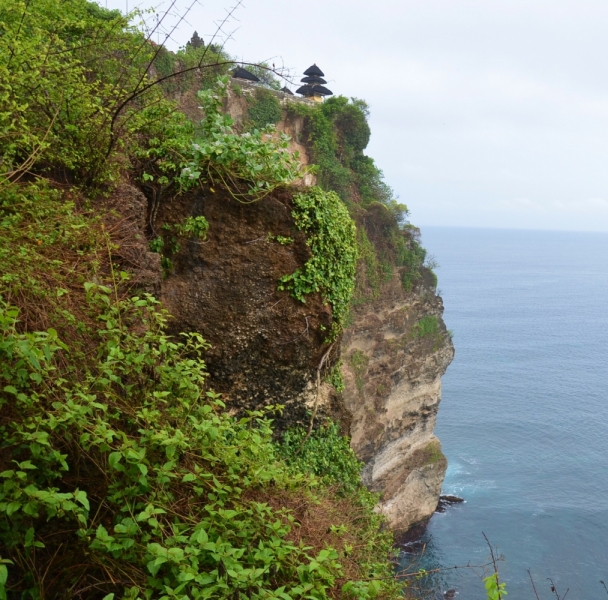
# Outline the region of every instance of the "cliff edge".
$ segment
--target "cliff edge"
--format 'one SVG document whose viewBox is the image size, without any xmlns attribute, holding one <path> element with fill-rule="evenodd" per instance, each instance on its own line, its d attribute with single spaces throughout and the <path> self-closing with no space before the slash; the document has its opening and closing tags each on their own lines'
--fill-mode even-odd
<svg viewBox="0 0 608 600">
<path fill-rule="evenodd" d="M 434 280 L 429 273 L 409 292 L 404 290 L 399 274 L 396 270 L 391 280 L 383 289 L 379 298 L 368 304 L 354 308 L 352 325 L 345 332 L 342 345 L 345 405 L 352 416 L 351 444 L 357 455 L 365 464 L 362 475 L 364 483 L 372 490 L 381 493 L 380 509 L 388 518 L 397 535 L 428 519 L 436 509 L 447 464 L 439 441 L 433 433 L 441 396 L 441 378 L 454 356 L 453 343 L 442 319 L 443 307 L 442 299 L 435 293 Z"/>
<path fill-rule="evenodd" d="M 157 223 L 202 213 L 210 223 L 209 238 L 203 247 L 191 244 L 176 257 L 174 271 L 163 284 L 162 300 L 175 316 L 175 331 L 200 331 L 214 346 L 207 357 L 212 387 L 225 394 L 230 410 L 240 411 L 278 402 L 287 407 L 276 423 L 278 432 L 292 426 L 308 427 L 311 411 L 315 411 L 316 427 L 329 418 L 339 423 L 343 432 L 351 434 L 351 446 L 364 465 L 363 482 L 381 496 L 379 507 L 398 534 L 428 519 L 436 509 L 447 464 L 433 431 L 441 396 L 441 378 L 455 354 L 451 338 L 442 319 L 443 304 L 436 292 L 436 277 L 424 264 L 425 252 L 419 244 L 419 230 L 403 224 L 407 209 L 395 202 L 373 161 L 361 153 L 369 138 L 366 108 L 360 101 L 327 103 L 325 107 L 233 79 L 222 107 L 240 129 L 252 127 L 251 114 L 273 115 L 277 131 L 289 135 L 289 151 L 298 154 L 301 165 L 321 164 L 319 173 L 308 173 L 300 183 L 303 189 L 316 183 L 339 192 L 357 225 L 359 265 L 349 324 L 322 371 L 318 370 L 327 347 L 325 333 L 331 325 L 331 307 L 316 293 L 304 305 L 278 290 L 275 282 L 304 263 L 309 254 L 304 236 L 295 230 L 290 210 L 292 191 L 284 190 L 250 206 L 240 205 L 226 194 L 198 193 L 163 206 Z M 341 363 L 344 382 L 342 395 L 327 381 L 330 370 Z M 198 109 L 191 93 L 181 97 L 182 110 L 195 120 Z M 284 246 L 271 242 L 275 235 L 294 238 L 294 245 Z M 317 391 L 317 374 L 324 375 Z"/>
<path fill-rule="evenodd" d="M 242 130 L 252 127 L 249 109 L 261 105 L 267 115 L 275 111 L 276 130 L 290 136 L 288 151 L 297 155 L 303 167 L 318 162 L 327 166 L 307 175 L 296 186 L 278 189 L 255 203 L 240 203 L 225 189 L 205 186 L 162 203 L 154 214 L 156 232 L 171 231 L 175 223 L 202 216 L 210 224 L 205 241 L 190 239 L 171 255 L 171 264 L 156 291 L 172 315 L 171 332 L 198 332 L 212 345 L 206 354 L 210 387 L 223 394 L 232 415 L 277 404 L 285 407 L 273 424 L 278 435 L 292 427 L 322 426 L 329 419 L 339 424 L 342 432 L 351 436 L 351 446 L 364 465 L 362 476 L 365 485 L 382 496 L 378 506 L 398 535 L 429 519 L 436 509 L 447 464 L 434 430 L 441 394 L 441 378 L 455 354 L 451 338 L 442 319 L 443 304 L 436 292 L 436 276 L 425 264 L 425 252 L 420 243 L 420 232 L 405 222 L 406 208 L 390 199 L 393 190 L 386 189 L 372 161 L 354 150 L 366 144 L 370 131 L 358 105 L 340 101 L 319 106 L 243 82 L 231 81 L 222 108 Z M 293 197 L 318 181 L 324 188 L 337 188 L 357 227 L 358 262 L 355 291 L 344 331 L 329 348 L 328 333 L 332 326 L 332 307 L 320 293 L 309 294 L 303 303 L 277 287 L 281 278 L 301 268 L 312 255 L 305 235 L 294 224 Z M 355 155 L 349 170 L 319 150 L 319 139 L 325 148 L 330 140 L 337 156 Z M 193 120 L 201 116 L 192 92 L 180 96 L 182 110 Z M 362 159 L 370 161 L 364 167 L 377 173 L 372 194 L 366 188 Z M 348 172 L 354 173 L 349 186 L 342 190 L 337 183 Z M 335 385 L 335 373 L 340 366 L 344 386 Z M 171 234 L 164 233 L 165 249 L 172 247 Z"/>
</svg>

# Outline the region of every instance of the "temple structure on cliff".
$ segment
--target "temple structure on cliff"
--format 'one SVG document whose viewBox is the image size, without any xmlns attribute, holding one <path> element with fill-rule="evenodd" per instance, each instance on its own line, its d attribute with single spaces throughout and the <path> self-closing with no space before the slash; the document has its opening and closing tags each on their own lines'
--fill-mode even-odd
<svg viewBox="0 0 608 600">
<path fill-rule="evenodd" d="M 253 82 L 260 82 L 260 79 L 255 75 L 249 71 L 242 67 L 237 66 L 232 73 L 233 78 L 242 79 Z"/>
<path fill-rule="evenodd" d="M 305 77 L 301 79 L 301 82 L 305 84 L 296 90 L 296 93 L 303 95 L 303 96 L 318 102 L 322 102 L 325 96 L 333 95 L 333 92 L 324 86 L 327 82 L 324 78 L 324 74 L 316 64 L 314 64 L 304 72 Z"/>
</svg>

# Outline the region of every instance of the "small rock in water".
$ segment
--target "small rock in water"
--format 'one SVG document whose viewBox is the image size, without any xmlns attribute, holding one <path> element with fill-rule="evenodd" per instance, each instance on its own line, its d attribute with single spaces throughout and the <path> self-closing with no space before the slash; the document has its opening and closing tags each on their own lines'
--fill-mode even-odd
<svg viewBox="0 0 608 600">
<path fill-rule="evenodd" d="M 456 596 L 459 593 L 454 589 L 450 589 L 448 590 L 443 592 L 443 597 L 447 600 L 453 600 Z"/>
<path fill-rule="evenodd" d="M 457 496 L 451 495 L 441 495 L 435 512 L 443 513 L 447 508 L 453 504 L 463 503 L 465 500 Z"/>
<path fill-rule="evenodd" d="M 453 503 L 461 503 L 465 501 L 463 498 L 453 495 L 443 495 L 439 497 L 442 499 L 446 502 Z"/>
</svg>

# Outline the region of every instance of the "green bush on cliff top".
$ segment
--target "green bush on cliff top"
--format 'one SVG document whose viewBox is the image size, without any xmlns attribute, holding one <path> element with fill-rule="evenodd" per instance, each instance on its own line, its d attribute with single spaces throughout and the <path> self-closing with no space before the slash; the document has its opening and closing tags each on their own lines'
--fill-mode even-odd
<svg viewBox="0 0 608 600">
<path fill-rule="evenodd" d="M 287 149 L 289 138 L 286 134 L 273 135 L 275 131 L 272 123 L 263 128 L 244 133 L 234 132 L 232 117 L 223 113 L 222 100 L 226 93 L 229 78 L 225 77 L 217 79 L 216 86 L 212 89 L 199 92 L 204 116 L 200 128 L 200 136 L 193 141 L 188 152 L 190 157 L 177 179 L 186 190 L 202 180 L 213 185 L 221 185 L 230 191 L 235 198 L 243 202 L 251 202 L 259 200 L 278 186 L 290 184 L 301 175 L 301 164 L 297 153 L 290 153 Z"/>
<path fill-rule="evenodd" d="M 382 172 L 371 158 L 363 153 L 370 139 L 369 116 L 369 106 L 362 100 L 337 96 L 315 106 L 292 104 L 287 109 L 305 118 L 304 141 L 310 149 L 312 161 L 318 166 L 318 184 L 325 190 L 336 192 L 345 203 L 356 223 L 359 260 L 357 283 L 353 299 L 355 305 L 370 302 L 379 296 L 382 284 L 391 279 L 394 268 L 399 268 L 404 289 L 409 292 L 421 279 L 421 272 L 425 259 L 425 250 L 420 246 L 419 231 L 407 222 L 408 208 L 396 200 L 393 190 L 386 183 Z"/>
</svg>

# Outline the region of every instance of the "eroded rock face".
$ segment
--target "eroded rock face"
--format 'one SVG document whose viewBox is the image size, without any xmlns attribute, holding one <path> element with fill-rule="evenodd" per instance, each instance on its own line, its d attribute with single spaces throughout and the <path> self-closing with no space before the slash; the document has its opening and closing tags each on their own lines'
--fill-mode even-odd
<svg viewBox="0 0 608 600">
<path fill-rule="evenodd" d="M 112 259 L 132 274 L 130 282 L 134 289 L 152 294 L 158 297 L 160 293 L 162 277 L 161 258 L 159 254 L 150 251 L 148 241 L 146 237 L 146 218 L 148 201 L 142 192 L 131 185 L 122 182 L 104 202 L 104 208 L 108 211 L 105 217 L 106 226 L 111 233 L 111 237 L 114 244 Z"/>
<path fill-rule="evenodd" d="M 394 272 L 393 280 L 382 290 L 380 298 L 355 310 L 354 322 L 345 333 L 342 345 L 343 373 L 346 386 L 344 397 L 346 406 L 352 416 L 351 444 L 359 458 L 365 462 L 363 479 L 368 488 L 382 493 L 379 509 L 388 517 L 397 534 L 430 517 L 437 506 L 447 463 L 438 440 L 433 433 L 441 395 L 441 378 L 453 358 L 454 349 L 442 319 L 443 307 L 441 298 L 435 295 L 432 275 L 426 272 L 424 279 L 410 294 L 403 289 L 398 272 Z"/>
<path fill-rule="evenodd" d="M 174 318 L 169 322 L 172 333 L 195 331 L 199 333 L 213 346 L 205 354 L 211 388 L 223 394 L 228 410 L 238 413 L 278 404 L 286 406 L 283 414 L 274 417 L 277 432 L 294 425 L 307 426 L 316 402 L 318 419 L 329 418 L 347 424 L 349 420 L 340 397 L 330 385 L 323 383 L 317 388 L 317 370 L 328 348 L 324 338 L 332 323 L 331 309 L 317 293 L 308 296 L 305 304 L 293 299 L 288 292 L 278 290 L 279 279 L 303 266 L 310 256 L 304 235 L 295 228 L 291 214 L 291 197 L 297 188 L 274 193 L 257 202 L 246 204 L 239 203 L 226 192 L 212 193 L 208 190 L 186 195 L 160 208 L 155 228 L 162 230 L 164 221 L 177 222 L 190 215 L 203 215 L 210 222 L 206 241 L 181 241 L 179 252 L 172 256 L 173 270 L 162 282 L 161 299 Z M 294 242 L 284 245 L 272 240 L 277 236 L 290 237 Z M 329 363 L 337 360 L 337 348 Z"/>
<path fill-rule="evenodd" d="M 354 321 L 324 367 L 331 367 L 342 356 L 346 388 L 342 398 L 328 383 L 318 384 L 318 368 L 327 349 L 324 332 L 331 326 L 331 310 L 318 294 L 308 297 L 305 305 L 277 290 L 278 279 L 302 266 L 310 258 L 303 234 L 294 229 L 289 198 L 298 188 L 274 193 L 258 203 L 242 205 L 225 192 L 200 191 L 161 205 L 155 225 L 158 232 L 165 222 L 175 223 L 189 216 L 205 215 L 210 225 L 207 242 L 186 241 L 172 258 L 175 268 L 162 282 L 149 274 L 160 268 L 140 242 L 135 250 L 145 265 L 142 285 L 159 295 L 173 316 L 172 332 L 197 331 L 213 345 L 206 355 L 210 387 L 224 394 L 228 409 L 236 414 L 274 404 L 283 404 L 286 410 L 274 421 L 277 433 L 292 425 L 308 426 L 314 406 L 319 423 L 329 416 L 352 435 L 352 447 L 365 465 L 362 478 L 368 487 L 383 494 L 379 508 L 388 517 L 397 534 L 429 518 L 437 506 L 447 462 L 433 433 L 441 392 L 441 379 L 455 352 L 442 320 L 443 304 L 435 292 L 433 279 L 429 272 L 410 293 L 403 289 L 399 272 L 382 289 L 378 299 L 354 309 Z M 288 109 L 290 103 L 304 101 L 275 92 L 284 110 L 276 129 L 291 136 L 289 151 L 298 153 L 304 167 L 310 159 L 306 146 L 302 143 L 304 119 Z M 238 81 L 238 93 L 232 81 L 224 107 L 239 128 L 245 121 L 257 87 Z M 181 109 L 195 122 L 202 118 L 198 100 L 193 88 L 177 97 Z M 294 243 L 286 246 L 269 241 L 268 235 L 294 238 Z M 299 184 L 314 185 L 315 176 L 308 173 Z"/>
</svg>

